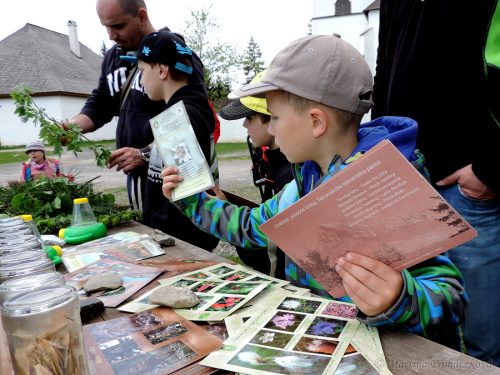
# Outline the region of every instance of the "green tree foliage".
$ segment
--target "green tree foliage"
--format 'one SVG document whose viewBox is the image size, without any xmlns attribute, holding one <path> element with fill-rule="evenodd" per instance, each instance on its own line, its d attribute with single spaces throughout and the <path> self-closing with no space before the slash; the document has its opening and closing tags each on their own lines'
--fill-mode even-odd
<svg viewBox="0 0 500 375">
<path fill-rule="evenodd" d="M 191 18 L 187 20 L 184 35 L 186 42 L 197 54 L 200 58 L 204 66 L 205 82 L 209 98 L 214 104 L 217 110 L 220 103 L 225 101 L 228 94 L 231 90 L 231 83 L 235 80 L 236 70 L 239 65 L 239 58 L 235 47 L 227 43 L 221 42 L 217 36 L 217 32 L 220 27 L 215 18 L 210 14 L 211 6 L 194 11 L 191 11 Z"/>
<path fill-rule="evenodd" d="M 261 60 L 262 54 L 259 46 L 252 36 L 250 38 L 247 48 L 242 57 L 241 64 L 244 73 L 246 78 L 246 83 L 250 82 L 250 81 L 255 75 L 263 70 L 265 66 L 264 61 Z"/>
</svg>

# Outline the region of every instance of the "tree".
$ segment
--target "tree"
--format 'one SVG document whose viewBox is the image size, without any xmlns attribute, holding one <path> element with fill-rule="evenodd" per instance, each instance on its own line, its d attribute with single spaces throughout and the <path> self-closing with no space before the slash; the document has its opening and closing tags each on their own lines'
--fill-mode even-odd
<svg viewBox="0 0 500 375">
<path fill-rule="evenodd" d="M 106 45 L 104 41 L 102 41 L 100 48 L 100 52 L 103 57 L 106 54 L 107 50 L 107 49 Z"/>
<path fill-rule="evenodd" d="M 239 58 L 235 47 L 227 43 L 222 42 L 217 38 L 218 22 L 210 15 L 211 6 L 207 9 L 202 9 L 191 12 L 191 19 L 187 20 L 184 35 L 187 43 L 197 54 L 200 58 L 204 66 L 205 83 L 209 98 L 214 104 L 217 110 L 221 103 L 225 103 L 227 96 L 231 90 L 231 83 L 235 80 L 236 70 L 239 65 Z"/>
<path fill-rule="evenodd" d="M 252 36 L 249 41 L 245 52 L 242 58 L 241 65 L 245 75 L 246 79 L 246 83 L 250 82 L 253 77 L 258 73 L 264 70 L 264 63 L 261 59 L 262 53 L 258 44 L 257 44 Z"/>
</svg>

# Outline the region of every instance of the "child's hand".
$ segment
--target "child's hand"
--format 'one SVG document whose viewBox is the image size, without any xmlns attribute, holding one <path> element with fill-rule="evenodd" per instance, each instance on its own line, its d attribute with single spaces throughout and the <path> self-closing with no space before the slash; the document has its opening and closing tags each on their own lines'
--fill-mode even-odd
<svg viewBox="0 0 500 375">
<path fill-rule="evenodd" d="M 347 294 L 362 312 L 368 316 L 375 316 L 389 309 L 398 299 L 401 293 L 403 285 L 402 275 L 387 265 L 375 259 L 355 253 L 350 252 L 337 260 L 336 270 L 342 278 L 344 288 Z"/>
<path fill-rule="evenodd" d="M 165 167 L 162 172 L 161 175 L 163 178 L 162 190 L 165 197 L 171 200 L 172 194 L 172 190 L 177 187 L 178 183 L 184 179 L 179 174 L 179 169 L 175 167 Z"/>
</svg>

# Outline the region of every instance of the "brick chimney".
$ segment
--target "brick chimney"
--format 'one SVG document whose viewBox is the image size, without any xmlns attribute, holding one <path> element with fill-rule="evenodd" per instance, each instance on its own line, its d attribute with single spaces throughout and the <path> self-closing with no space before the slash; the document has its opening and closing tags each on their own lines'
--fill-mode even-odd
<svg viewBox="0 0 500 375">
<path fill-rule="evenodd" d="M 75 21 L 71 20 L 69 20 L 67 26 L 68 26 L 69 34 L 69 41 L 70 49 L 76 56 L 80 58 L 81 57 L 80 50 L 80 46 L 78 38 L 77 29 L 77 25 Z"/>
</svg>

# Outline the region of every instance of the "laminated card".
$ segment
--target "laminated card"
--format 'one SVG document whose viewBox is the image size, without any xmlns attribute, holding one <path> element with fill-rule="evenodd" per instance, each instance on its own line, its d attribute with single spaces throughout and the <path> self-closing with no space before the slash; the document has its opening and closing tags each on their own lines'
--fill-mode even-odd
<svg viewBox="0 0 500 375">
<path fill-rule="evenodd" d="M 150 124 L 154 135 L 156 145 L 163 161 L 166 166 L 175 166 L 179 168 L 180 174 L 184 179 L 172 192 L 172 201 L 180 199 L 210 188 L 214 186 L 214 180 L 208 165 L 196 137 L 185 108 L 184 103 L 180 101 L 159 114 L 150 120 Z"/>
<path fill-rule="evenodd" d="M 340 276 L 334 271 L 337 259 L 350 251 L 375 258 L 398 270 L 404 269 L 444 252 L 476 237 L 477 233 L 441 196 L 389 141 L 383 141 L 371 150 L 294 204 L 260 226 L 261 230 L 319 283 L 334 297 L 345 295 Z"/>
</svg>

